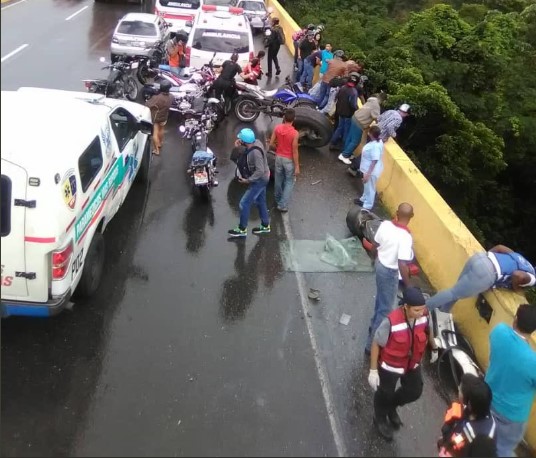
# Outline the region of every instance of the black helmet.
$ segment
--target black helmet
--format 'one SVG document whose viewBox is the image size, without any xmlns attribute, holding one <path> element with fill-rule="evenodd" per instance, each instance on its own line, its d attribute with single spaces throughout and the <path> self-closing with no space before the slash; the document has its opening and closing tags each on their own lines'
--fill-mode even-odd
<svg viewBox="0 0 536 458">
<path fill-rule="evenodd" d="M 349 74 L 348 81 L 353 83 L 356 84 L 358 83 L 361 77 L 359 73 L 355 72 L 352 72 Z"/>
<path fill-rule="evenodd" d="M 342 58 L 344 55 L 344 51 L 342 50 L 337 50 L 333 53 L 334 57 Z"/>
<path fill-rule="evenodd" d="M 163 93 L 169 93 L 172 86 L 172 84 L 167 80 L 163 80 L 160 84 L 160 92 Z"/>
<path fill-rule="evenodd" d="M 238 61 L 239 57 L 238 53 L 234 52 L 231 56 L 230 60 L 236 63 Z"/>
</svg>

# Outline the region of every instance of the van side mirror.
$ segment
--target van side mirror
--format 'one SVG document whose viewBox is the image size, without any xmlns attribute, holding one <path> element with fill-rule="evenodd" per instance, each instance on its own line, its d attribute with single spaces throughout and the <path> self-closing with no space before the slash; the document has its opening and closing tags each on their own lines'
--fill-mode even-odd
<svg viewBox="0 0 536 458">
<path fill-rule="evenodd" d="M 153 124 L 150 122 L 144 120 L 140 120 L 138 123 L 138 130 L 147 135 L 151 135 L 153 132 Z"/>
</svg>

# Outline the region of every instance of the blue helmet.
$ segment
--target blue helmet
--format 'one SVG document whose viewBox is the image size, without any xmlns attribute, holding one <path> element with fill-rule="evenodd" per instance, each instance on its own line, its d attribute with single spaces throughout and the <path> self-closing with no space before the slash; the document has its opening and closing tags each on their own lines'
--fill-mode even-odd
<svg viewBox="0 0 536 458">
<path fill-rule="evenodd" d="M 245 143 L 254 143 L 256 140 L 255 134 L 252 129 L 248 128 L 243 128 L 245 129 L 241 129 L 237 136 L 238 139 Z"/>
</svg>

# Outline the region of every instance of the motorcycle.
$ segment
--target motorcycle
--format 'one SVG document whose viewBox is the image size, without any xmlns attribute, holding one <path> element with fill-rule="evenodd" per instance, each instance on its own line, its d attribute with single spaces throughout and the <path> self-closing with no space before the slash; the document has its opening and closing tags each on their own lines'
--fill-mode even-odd
<svg viewBox="0 0 536 458">
<path fill-rule="evenodd" d="M 179 128 L 179 130 L 183 138 L 187 138 L 191 140 L 192 155 L 191 163 L 187 171 L 191 179 L 193 188 L 197 188 L 201 194 L 209 196 L 211 188 L 218 186 L 218 182 L 215 177 L 218 172 L 216 168 L 217 159 L 208 145 L 208 135 L 214 128 L 217 116 L 214 107 L 219 104 L 218 99 L 213 98 L 209 98 L 204 107 L 202 114 L 192 111 L 189 114 L 193 115 L 187 118 Z"/>
<path fill-rule="evenodd" d="M 285 108 L 305 106 L 311 108 L 316 108 L 316 100 L 311 96 L 301 91 L 297 85 L 287 76 L 285 85 L 278 89 L 268 91 L 262 89 L 258 86 L 242 82 L 237 82 L 236 87 L 243 92 L 236 100 L 235 105 L 235 114 L 238 119 L 243 122 L 254 122 L 258 117 L 261 112 L 272 116 L 281 117 Z"/>
<path fill-rule="evenodd" d="M 93 79 L 83 80 L 85 86 L 88 92 L 102 94 L 108 97 L 115 98 L 121 98 L 125 97 L 131 101 L 135 101 L 138 96 L 138 86 L 136 80 L 128 74 L 132 70 L 136 69 L 138 65 L 137 62 L 127 62 L 125 58 L 121 57 L 115 62 L 105 66 L 101 69 L 110 69 L 107 79 Z M 105 63 L 107 59 L 100 57 L 100 62 Z"/>
</svg>

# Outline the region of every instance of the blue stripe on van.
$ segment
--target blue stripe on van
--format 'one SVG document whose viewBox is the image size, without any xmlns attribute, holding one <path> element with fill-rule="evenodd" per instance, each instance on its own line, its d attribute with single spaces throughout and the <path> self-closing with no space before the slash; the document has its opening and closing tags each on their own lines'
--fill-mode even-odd
<svg viewBox="0 0 536 458">
<path fill-rule="evenodd" d="M 18 305 L 2 304 L 2 317 L 15 316 L 23 316 L 44 317 L 48 317 L 50 313 L 49 307 L 36 305 L 37 306 L 26 306 Z"/>
</svg>

